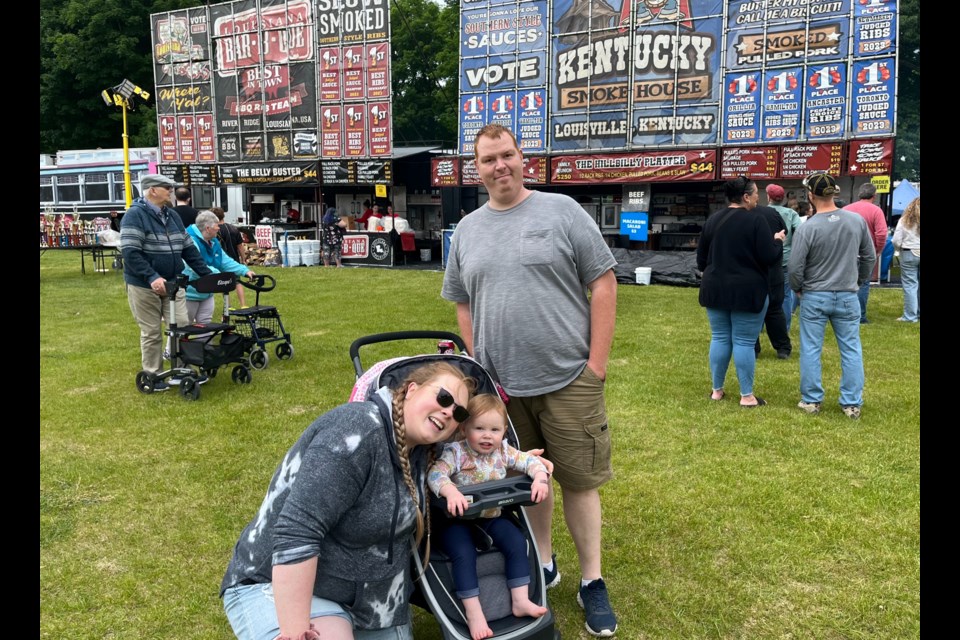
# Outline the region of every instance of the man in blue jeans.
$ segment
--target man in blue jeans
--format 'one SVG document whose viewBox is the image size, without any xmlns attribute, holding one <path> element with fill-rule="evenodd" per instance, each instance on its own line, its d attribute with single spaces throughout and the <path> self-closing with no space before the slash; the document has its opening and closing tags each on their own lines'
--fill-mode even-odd
<svg viewBox="0 0 960 640">
<path fill-rule="evenodd" d="M 800 308 L 800 383 L 801 399 L 797 407 L 809 414 L 818 414 L 825 394 L 822 384 L 821 356 L 826 325 L 829 320 L 837 339 L 842 369 L 839 403 L 845 415 L 852 419 L 859 419 L 861 411 L 864 374 L 860 335 L 860 309 L 857 293 L 861 285 L 869 279 L 876 262 L 876 255 L 871 234 L 864 219 L 857 214 L 837 208 L 833 197 L 840 192 L 833 176 L 817 172 L 803 181 L 817 213 L 798 228 L 794 237 L 788 269 L 791 287 L 802 300 Z"/>
</svg>

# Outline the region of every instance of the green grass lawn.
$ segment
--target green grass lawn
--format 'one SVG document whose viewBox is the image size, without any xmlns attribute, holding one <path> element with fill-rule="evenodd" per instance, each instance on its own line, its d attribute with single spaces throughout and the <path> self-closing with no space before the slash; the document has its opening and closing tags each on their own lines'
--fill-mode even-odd
<svg viewBox="0 0 960 640">
<path fill-rule="evenodd" d="M 861 328 L 867 382 L 862 420 L 849 421 L 836 403 L 840 364 L 830 331 L 824 355 L 825 403 L 819 417 L 798 411 L 797 325 L 793 326 L 794 358 L 781 362 L 767 341 L 757 366 L 756 390 L 770 405 L 750 412 L 737 407 L 733 366 L 726 385 L 731 397 L 720 403 L 709 402 L 708 324 L 694 288 L 620 286 L 616 336 L 609 368 L 607 405 L 614 437 L 615 479 L 603 488 L 604 570 L 623 639 L 742 638 L 900 639 L 920 636 L 920 325 L 897 323 L 903 305 L 900 289 L 874 289 L 870 299 L 870 324 Z M 263 300 L 277 306 L 294 343 L 295 358 L 253 373 L 252 385 L 233 385 L 227 370 L 202 388 L 200 400 L 189 403 L 174 392 L 144 396 L 133 385 L 140 361 L 138 335 L 118 273 L 81 275 L 73 252 L 49 252 L 40 259 L 40 638 L 232 638 L 218 595 L 220 579 L 240 531 L 258 508 L 276 463 L 314 417 L 347 399 L 354 379 L 347 347 L 359 335 L 406 329 L 457 330 L 453 306 L 440 298 L 441 272 L 321 268 L 261 269 L 277 278 L 277 288 Z M 563 579 L 549 598 L 564 639 L 588 638 L 575 596 L 579 579 L 574 548 L 558 512 L 554 542 Z M 435 344 L 364 349 L 364 363 L 435 348 Z M 414 629 L 417 640 L 440 639 L 437 625 L 427 613 L 416 612 Z"/>
</svg>

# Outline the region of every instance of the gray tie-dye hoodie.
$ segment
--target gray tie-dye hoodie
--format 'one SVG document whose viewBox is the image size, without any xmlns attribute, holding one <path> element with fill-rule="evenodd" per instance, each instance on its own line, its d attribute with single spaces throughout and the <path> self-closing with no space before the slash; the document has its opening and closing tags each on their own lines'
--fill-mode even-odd
<svg viewBox="0 0 960 640">
<path fill-rule="evenodd" d="M 373 629 L 395 626 L 409 622 L 409 596 L 413 589 L 409 574 L 411 544 L 415 531 L 415 506 L 404 483 L 398 461 L 392 424 L 389 391 L 381 388 L 371 401 L 349 403 L 338 407 L 317 418 L 289 450 L 274 475 L 256 518 L 246 526 L 237 544 L 221 585 L 221 594 L 235 584 L 270 583 L 274 564 L 292 564 L 318 557 L 317 572 L 313 593 L 317 596 L 340 603 L 352 614 L 356 628 Z M 411 452 L 411 464 L 416 485 L 422 490 L 427 448 L 420 446 Z"/>
</svg>

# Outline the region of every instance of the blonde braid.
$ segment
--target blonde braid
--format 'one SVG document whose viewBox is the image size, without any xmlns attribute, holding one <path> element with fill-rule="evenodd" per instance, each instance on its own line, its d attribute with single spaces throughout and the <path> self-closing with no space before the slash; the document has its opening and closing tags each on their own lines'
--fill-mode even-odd
<svg viewBox="0 0 960 640">
<path fill-rule="evenodd" d="M 424 525 L 423 514 L 421 513 L 419 495 L 413 480 L 411 470 L 409 458 L 409 449 L 406 443 L 406 431 L 403 419 L 403 393 L 395 393 L 393 399 L 393 424 L 398 456 L 405 483 L 416 508 L 416 541 L 418 545 L 423 537 Z"/>
</svg>

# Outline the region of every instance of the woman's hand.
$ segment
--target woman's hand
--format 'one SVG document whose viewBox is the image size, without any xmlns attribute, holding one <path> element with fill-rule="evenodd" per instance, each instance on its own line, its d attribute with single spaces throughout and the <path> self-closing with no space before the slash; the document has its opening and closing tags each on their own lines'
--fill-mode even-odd
<svg viewBox="0 0 960 640">
<path fill-rule="evenodd" d="M 781 242 L 785 240 L 786 235 L 786 231 L 785 230 L 781 230 L 774 234 L 774 240 L 780 240 Z"/>
</svg>

